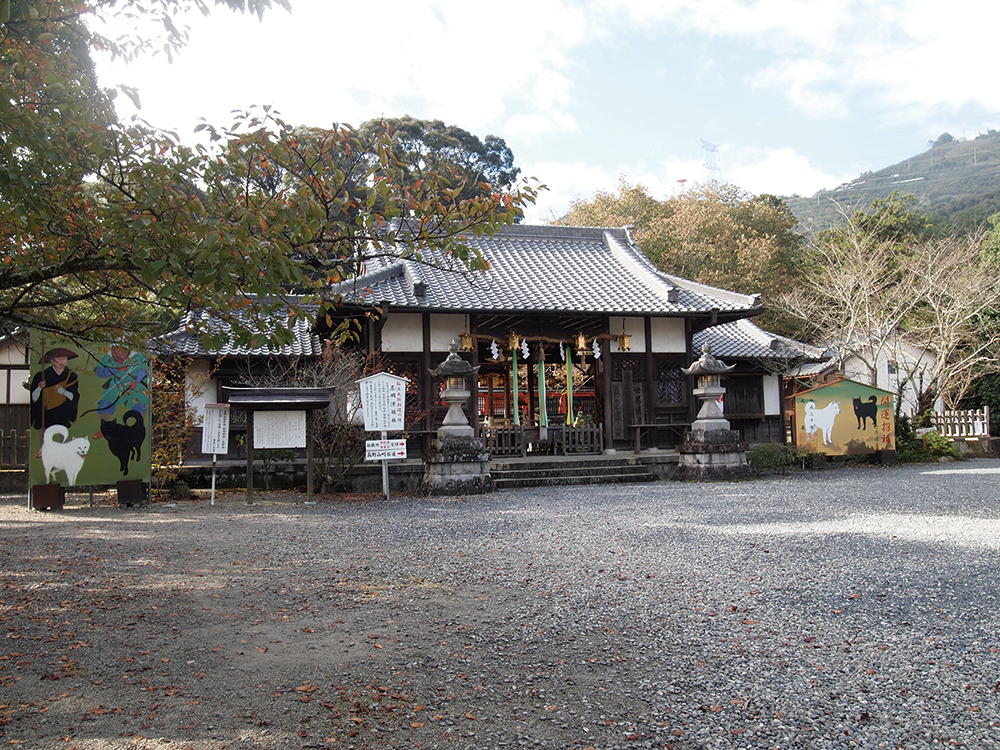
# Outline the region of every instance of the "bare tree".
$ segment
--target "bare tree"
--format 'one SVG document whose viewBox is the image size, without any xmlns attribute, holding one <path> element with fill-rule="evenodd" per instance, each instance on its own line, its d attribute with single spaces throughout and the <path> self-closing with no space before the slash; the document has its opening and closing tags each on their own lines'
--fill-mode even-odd
<svg viewBox="0 0 1000 750">
<path fill-rule="evenodd" d="M 867 370 L 869 384 L 876 384 L 879 362 L 895 353 L 897 333 L 904 322 L 917 308 L 917 300 L 900 278 L 896 243 L 880 237 L 851 216 L 844 231 L 819 237 L 809 248 L 809 268 L 803 275 L 798 285 L 775 300 L 778 307 L 799 321 L 806 338 L 836 353 L 841 367 L 848 358 L 856 358 Z"/>
<path fill-rule="evenodd" d="M 912 280 L 919 303 L 917 310 L 906 322 L 906 335 L 911 341 L 918 342 L 933 355 L 933 362 L 923 373 L 930 383 L 936 385 L 947 409 L 955 409 L 976 377 L 1000 370 L 1000 321 L 997 317 L 997 306 L 1000 301 L 1000 268 L 995 261 L 984 258 L 982 233 L 967 237 L 951 237 L 921 242 L 903 261 L 904 276 Z"/>
<path fill-rule="evenodd" d="M 788 314 L 798 319 L 812 340 L 837 352 L 841 365 L 850 358 L 863 364 L 869 384 L 878 385 L 879 367 L 888 362 L 897 365 L 897 404 L 908 386 L 915 392 L 918 412 L 929 407 L 939 395 L 948 409 L 957 405 L 976 376 L 1000 370 L 995 309 L 1000 296 L 1000 275 L 996 266 L 982 255 L 982 236 L 937 238 L 918 237 L 890 238 L 870 221 L 860 222 L 854 214 L 844 229 L 821 236 L 809 247 L 810 266 L 799 287 L 781 296 L 777 304 Z M 913 356 L 922 350 L 930 356 Z"/>
</svg>

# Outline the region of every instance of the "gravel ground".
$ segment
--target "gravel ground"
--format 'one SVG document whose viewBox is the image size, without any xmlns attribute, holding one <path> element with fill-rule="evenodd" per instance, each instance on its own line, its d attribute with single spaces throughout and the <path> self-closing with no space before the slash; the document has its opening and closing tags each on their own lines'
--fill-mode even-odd
<svg viewBox="0 0 1000 750">
<path fill-rule="evenodd" d="M 209 502 L 158 503 L 134 509 L 74 504 L 59 512 L 29 512 L 16 497 L 0 502 L 0 615 L 5 633 L 0 653 L 0 743 L 23 748 L 197 750 L 243 748 L 676 748 L 1000 748 L 1000 543 L 999 462 L 979 460 L 947 465 L 838 469 L 728 484 L 657 484 L 509 491 L 471 498 L 325 498 L 306 506 L 297 495 L 266 495 L 249 508 L 237 494 Z"/>
</svg>

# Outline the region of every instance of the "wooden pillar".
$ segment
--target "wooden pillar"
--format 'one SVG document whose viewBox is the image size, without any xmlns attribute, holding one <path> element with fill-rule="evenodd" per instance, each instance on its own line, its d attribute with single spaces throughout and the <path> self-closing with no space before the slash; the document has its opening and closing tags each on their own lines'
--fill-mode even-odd
<svg viewBox="0 0 1000 750">
<path fill-rule="evenodd" d="M 430 373 L 432 367 L 430 321 L 429 313 L 422 313 L 422 374 L 427 401 L 426 405 L 425 430 L 434 430 L 435 426 L 438 400 L 434 380 Z"/>
<path fill-rule="evenodd" d="M 537 417 L 535 410 L 535 396 L 536 392 L 535 383 L 535 377 L 533 377 L 532 366 L 529 359 L 525 364 L 527 372 L 526 378 L 527 382 L 526 390 L 528 397 L 528 406 L 527 419 L 530 425 L 534 426 L 538 426 Z"/>
<path fill-rule="evenodd" d="M 247 463 L 246 467 L 247 477 L 246 482 L 247 486 L 246 503 L 249 505 L 253 503 L 253 420 L 254 410 L 251 408 L 246 410 L 246 439 Z"/>
<path fill-rule="evenodd" d="M 647 315 L 644 319 L 645 357 L 644 361 L 645 378 L 645 396 L 646 414 L 641 415 L 641 421 L 645 423 L 655 423 L 655 410 L 657 391 L 654 375 L 654 361 L 652 348 L 651 325 L 651 318 Z M 653 434 L 653 444 L 655 448 L 656 434 L 654 429 Z"/>
<path fill-rule="evenodd" d="M 609 339 L 605 347 L 605 351 L 602 357 L 602 372 L 604 416 L 603 421 L 605 450 L 610 451 L 614 450 L 612 423 L 612 400 L 611 396 L 612 386 L 612 373 L 611 344 Z M 605 319 L 604 329 L 610 331 L 610 319 Z"/>
<path fill-rule="evenodd" d="M 307 502 L 313 501 L 314 483 L 314 439 L 313 422 L 314 410 L 309 408 L 306 412 L 306 460 L 307 482 Z"/>
<path fill-rule="evenodd" d="M 470 423 L 474 430 L 474 434 L 478 436 L 480 433 L 480 418 L 479 399 L 480 391 L 478 371 L 471 376 L 471 406 L 472 412 Z M 473 368 L 477 368 L 479 364 L 478 354 L 479 348 L 478 342 L 475 336 L 476 328 L 476 316 L 473 314 L 469 314 L 469 332 L 472 336 L 472 350 L 471 363 Z"/>
</svg>

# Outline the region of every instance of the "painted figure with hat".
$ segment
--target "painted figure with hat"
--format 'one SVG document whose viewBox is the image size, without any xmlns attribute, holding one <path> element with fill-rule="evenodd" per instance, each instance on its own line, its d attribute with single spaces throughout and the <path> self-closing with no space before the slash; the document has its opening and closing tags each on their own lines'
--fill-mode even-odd
<svg viewBox="0 0 1000 750">
<path fill-rule="evenodd" d="M 73 350 L 63 347 L 56 347 L 45 352 L 41 362 L 49 365 L 34 376 L 30 386 L 30 413 L 32 427 L 43 431 L 53 425 L 62 425 L 68 428 L 77 418 L 79 406 L 79 378 L 67 365 L 68 360 L 79 356 Z"/>
</svg>

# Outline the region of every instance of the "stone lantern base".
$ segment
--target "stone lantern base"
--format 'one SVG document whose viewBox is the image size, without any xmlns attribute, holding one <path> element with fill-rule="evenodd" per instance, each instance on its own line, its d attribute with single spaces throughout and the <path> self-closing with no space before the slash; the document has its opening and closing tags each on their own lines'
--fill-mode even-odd
<svg viewBox="0 0 1000 750">
<path fill-rule="evenodd" d="M 741 440 L 739 431 L 726 429 L 692 431 L 686 435 L 685 442 L 677 448 L 680 455 L 679 468 L 673 479 L 682 480 L 727 480 L 748 478 L 752 474 L 746 458 L 747 444 Z"/>
<path fill-rule="evenodd" d="M 430 453 L 423 458 L 424 474 L 418 489 L 422 494 L 435 495 L 465 495 L 492 492 L 495 488 L 490 471 L 491 454 L 485 451 L 481 439 L 473 437 L 449 434 L 434 440 Z"/>
</svg>

